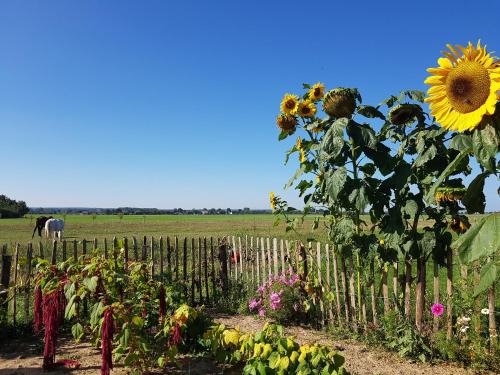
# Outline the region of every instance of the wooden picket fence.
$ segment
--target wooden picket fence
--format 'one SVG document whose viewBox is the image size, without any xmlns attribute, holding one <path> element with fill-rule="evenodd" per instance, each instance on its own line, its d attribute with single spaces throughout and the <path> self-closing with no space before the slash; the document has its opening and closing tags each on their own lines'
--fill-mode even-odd
<svg viewBox="0 0 500 375">
<path fill-rule="evenodd" d="M 330 244 L 313 243 L 303 244 L 299 242 L 273 238 L 241 236 L 227 236 L 221 239 L 208 238 L 148 237 L 144 236 L 139 241 L 136 237 L 98 241 L 77 240 L 47 243 L 21 245 L 17 244 L 11 249 L 6 245 L 2 245 L 1 285 L 13 287 L 9 295 L 0 292 L 0 308 L 10 301 L 6 311 L 7 319 L 15 325 L 19 323 L 20 315 L 27 325 L 31 319 L 30 306 L 33 297 L 32 274 L 32 260 L 37 257 L 48 259 L 53 263 L 72 257 L 88 255 L 93 251 L 103 251 L 106 257 L 115 256 L 121 250 L 126 261 L 147 261 L 152 275 L 169 274 L 173 280 L 181 284 L 188 299 L 193 304 L 215 305 L 218 297 L 227 294 L 230 286 L 242 288 L 251 293 L 272 277 L 290 272 L 298 273 L 304 279 L 312 275 L 317 282 L 313 302 L 318 311 L 319 325 L 328 326 L 350 327 L 357 331 L 367 330 L 370 325 L 378 325 L 382 316 L 397 308 L 422 332 L 426 326 L 435 331 L 445 329 L 449 338 L 453 334 L 454 326 L 453 304 L 454 286 L 458 275 L 454 275 L 453 253 L 449 251 L 444 271 L 437 263 L 429 264 L 433 271 L 432 279 L 427 277 L 427 260 L 423 258 L 411 261 L 381 264 L 373 260 L 363 267 L 358 269 L 359 260 L 356 256 L 342 257 Z M 491 346 L 496 347 L 497 340 L 495 294 L 495 286 L 491 286 L 486 295 L 478 297 L 476 307 L 480 310 L 483 306 L 481 300 L 487 299 L 489 313 L 488 326 Z M 470 268 L 460 264 L 459 283 L 471 287 L 479 281 L 479 271 L 477 265 Z M 446 315 L 442 317 L 431 316 L 430 305 L 440 302 L 446 306 Z M 442 285 L 441 274 L 446 273 L 445 285 Z M 476 325 L 475 330 L 481 331 L 481 327 Z"/>
</svg>

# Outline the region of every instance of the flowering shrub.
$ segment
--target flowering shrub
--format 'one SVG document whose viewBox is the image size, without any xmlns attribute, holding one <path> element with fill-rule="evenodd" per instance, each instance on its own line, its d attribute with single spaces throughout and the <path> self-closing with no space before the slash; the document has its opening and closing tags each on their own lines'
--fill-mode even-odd
<svg viewBox="0 0 500 375">
<path fill-rule="evenodd" d="M 249 302 L 248 307 L 251 312 L 257 314 L 262 318 L 266 317 L 279 322 L 301 321 L 305 316 L 305 312 L 306 296 L 302 291 L 301 281 L 298 275 L 292 272 L 278 276 L 269 276 L 268 282 L 258 288 L 254 296 Z"/>
</svg>

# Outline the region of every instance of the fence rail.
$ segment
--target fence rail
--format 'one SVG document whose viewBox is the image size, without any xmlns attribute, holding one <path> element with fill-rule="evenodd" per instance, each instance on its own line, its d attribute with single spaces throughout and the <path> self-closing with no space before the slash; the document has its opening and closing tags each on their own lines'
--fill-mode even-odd
<svg viewBox="0 0 500 375">
<path fill-rule="evenodd" d="M 149 261 L 151 275 L 169 274 L 173 281 L 180 282 L 189 301 L 194 304 L 214 304 L 217 295 L 227 293 L 231 284 L 236 284 L 250 292 L 255 290 L 272 276 L 288 272 L 297 272 L 303 280 L 314 278 L 317 285 L 313 301 L 319 312 L 320 325 L 349 326 L 356 330 L 366 330 L 369 324 L 378 325 L 383 316 L 400 305 L 407 319 L 415 324 L 421 332 L 427 324 L 434 331 L 445 329 L 449 337 L 453 334 L 454 326 L 453 301 L 456 283 L 470 288 L 478 282 L 479 272 L 477 264 L 469 269 L 466 265 L 454 264 L 453 253 L 449 251 L 444 267 L 421 258 L 417 260 L 382 264 L 374 260 L 362 261 L 357 256 L 341 256 L 333 245 L 318 243 L 305 244 L 278 238 L 227 236 L 221 239 L 201 237 L 148 237 L 144 236 L 97 241 L 77 240 L 30 243 L 11 247 L 3 244 L 0 282 L 4 287 L 11 287 L 9 294 L 0 292 L 0 310 L 10 323 L 17 325 L 21 316 L 27 325 L 31 320 L 30 306 L 33 302 L 32 261 L 36 258 L 48 259 L 54 264 L 60 260 L 87 255 L 94 251 L 102 251 L 106 257 L 115 257 L 121 250 L 126 261 Z M 489 311 L 488 328 L 492 347 L 496 345 L 495 286 L 491 286 L 485 296 L 476 297 L 476 307 L 480 308 L 481 298 L 487 300 Z M 446 303 L 446 316 L 441 319 L 430 314 L 430 303 Z M 476 325 L 475 329 L 479 331 L 482 327 Z"/>
</svg>

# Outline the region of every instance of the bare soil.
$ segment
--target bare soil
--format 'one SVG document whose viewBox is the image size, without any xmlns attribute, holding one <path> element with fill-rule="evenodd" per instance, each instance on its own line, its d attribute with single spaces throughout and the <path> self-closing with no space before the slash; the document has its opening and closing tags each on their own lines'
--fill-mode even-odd
<svg viewBox="0 0 500 375">
<path fill-rule="evenodd" d="M 447 375 L 466 375 L 479 374 L 473 370 L 461 368 L 450 364 L 428 364 L 413 362 L 401 358 L 395 354 L 379 349 L 368 347 L 362 343 L 352 340 L 333 340 L 327 333 L 300 326 L 292 326 L 285 329 L 287 334 L 293 336 L 301 343 L 311 343 L 316 342 L 327 345 L 339 351 L 346 359 L 345 367 L 353 375 Z M 43 346 L 41 342 L 25 339 L 17 339 L 9 342 L 0 342 L 0 375 L 32 375 L 45 373 L 41 370 Z M 93 375 L 100 373 L 101 357 L 100 350 L 93 347 L 88 343 L 74 343 L 70 336 L 63 336 L 58 347 L 58 354 L 56 360 L 67 359 L 72 359 L 80 362 L 80 368 L 76 369 L 60 368 L 52 372 L 58 374 Z M 241 374 L 241 368 L 230 368 L 216 364 L 211 360 L 204 358 L 187 356 L 179 359 L 179 367 L 172 366 L 161 372 L 156 370 L 151 374 L 197 374 L 201 375 L 230 374 Z M 243 332 L 254 332 L 262 328 L 262 321 L 250 316 L 214 314 L 215 321 L 222 323 L 229 327 L 239 326 Z M 130 372 L 118 363 L 112 371 L 112 375 L 124 375 Z M 494 374 L 492 371 L 481 374 Z"/>
</svg>

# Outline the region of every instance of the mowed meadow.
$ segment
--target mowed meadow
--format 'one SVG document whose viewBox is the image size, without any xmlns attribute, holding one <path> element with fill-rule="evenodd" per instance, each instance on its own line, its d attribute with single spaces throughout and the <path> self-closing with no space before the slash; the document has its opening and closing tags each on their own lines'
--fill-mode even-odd
<svg viewBox="0 0 500 375">
<path fill-rule="evenodd" d="M 326 237 L 326 231 L 319 229 L 313 232 L 311 230 L 314 217 L 306 218 L 303 224 L 294 232 L 285 233 L 285 224 L 281 223 L 275 226 L 276 216 L 269 214 L 228 215 L 125 215 L 121 218 L 117 215 L 76 215 L 52 215 L 56 218 L 61 218 L 65 220 L 64 238 L 68 240 L 96 239 L 111 238 L 115 236 L 119 239 L 123 237 L 161 236 L 198 237 L 222 237 L 227 235 L 242 236 L 277 237 L 305 241 L 312 236 L 316 239 L 323 241 Z M 6 243 L 11 244 L 18 242 L 24 244 L 30 241 L 45 241 L 45 237 L 39 238 L 37 232 L 32 240 L 32 235 L 37 215 L 26 215 L 23 219 L 0 219 L 0 244 Z"/>
<path fill-rule="evenodd" d="M 307 242 L 310 238 L 324 243 L 327 238 L 326 230 L 323 225 L 313 231 L 312 227 L 315 215 L 307 216 L 303 223 L 297 227 L 296 231 L 285 232 L 286 226 L 283 221 L 276 222 L 276 216 L 269 214 L 215 215 L 125 215 L 121 217 L 117 215 L 87 215 L 74 214 L 70 215 L 51 215 L 65 220 L 64 238 L 68 240 L 96 239 L 111 238 L 115 236 L 119 239 L 123 237 L 161 236 L 198 237 L 222 237 L 228 235 L 241 236 L 274 237 Z M 32 235 L 37 215 L 26 215 L 25 217 L 16 219 L 0 219 L 0 244 L 7 244 L 12 245 L 18 242 L 24 244 L 30 241 L 45 241 L 45 237 L 40 238 L 36 232 L 32 240 Z M 471 224 L 476 222 L 482 215 L 470 215 Z M 432 224 L 423 219 L 420 223 L 421 228 Z M 369 225 L 369 217 L 365 216 L 364 221 Z"/>
</svg>

